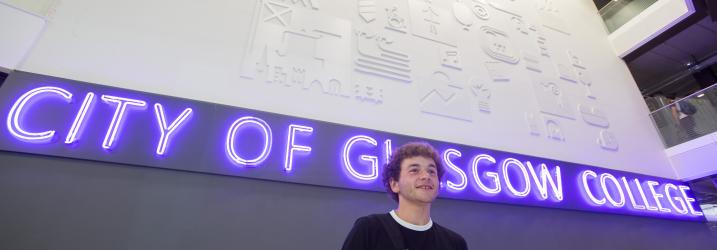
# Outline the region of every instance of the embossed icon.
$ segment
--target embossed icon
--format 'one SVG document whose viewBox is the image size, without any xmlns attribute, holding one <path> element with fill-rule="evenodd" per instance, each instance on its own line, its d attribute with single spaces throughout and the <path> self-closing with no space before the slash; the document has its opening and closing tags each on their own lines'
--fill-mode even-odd
<svg viewBox="0 0 717 250">
<path fill-rule="evenodd" d="M 406 33 L 408 28 L 407 27 L 407 21 L 403 14 L 401 14 L 397 6 L 392 6 L 394 7 L 386 8 L 387 22 L 386 28 L 392 30 L 403 33 Z"/>
<path fill-rule="evenodd" d="M 319 8 L 318 0 L 291 0 L 292 4 L 296 5 L 300 5 L 299 4 L 303 7 L 312 9 L 314 10 L 318 10 Z"/>
<path fill-rule="evenodd" d="M 334 78 L 329 79 L 325 81 L 314 80 L 308 87 L 304 87 L 305 90 L 311 89 L 317 86 L 324 94 L 333 96 L 346 97 L 350 97 L 350 92 L 351 90 L 349 84 Z"/>
<path fill-rule="evenodd" d="M 489 5 L 495 9 L 497 10 L 513 16 L 522 16 L 517 9 L 519 4 L 520 3 L 516 3 L 516 1 L 512 0 L 489 0 Z"/>
<path fill-rule="evenodd" d="M 291 19 L 291 15 L 293 10 L 290 5 L 277 1 L 268 0 L 263 2 L 263 7 L 266 11 L 262 21 L 266 22 L 278 24 L 284 26 L 288 26 Z"/>
<path fill-rule="evenodd" d="M 509 69 L 505 63 L 497 61 L 489 61 L 484 63 L 490 77 L 493 81 L 500 82 L 510 81 L 510 73 Z"/>
<path fill-rule="evenodd" d="M 302 87 L 306 86 L 306 70 L 305 68 L 297 67 L 293 67 L 291 70 L 291 74 L 289 80 L 289 85 L 303 86 Z"/>
<path fill-rule="evenodd" d="M 371 83 L 356 83 L 354 85 L 353 92 L 354 96 L 358 101 L 370 103 L 375 104 L 382 104 L 384 99 L 383 92 L 383 88 L 381 88 L 379 84 Z"/>
<path fill-rule="evenodd" d="M 538 34 L 537 38 L 537 42 L 538 48 L 540 51 L 541 56 L 547 57 L 551 57 L 549 49 L 547 45 L 547 40 L 542 34 Z"/>
<path fill-rule="evenodd" d="M 523 58 L 526 65 L 526 69 L 540 73 L 542 70 L 540 66 L 540 58 L 537 56 L 527 53 L 523 52 Z"/>
<path fill-rule="evenodd" d="M 409 64 L 410 60 L 408 55 L 399 51 L 399 46 L 391 39 L 385 36 L 381 36 L 357 30 L 356 34 L 358 51 L 358 55 L 354 62 L 357 71 L 383 77 L 405 82 L 411 82 L 411 69 Z"/>
<path fill-rule="evenodd" d="M 535 93 L 541 112 L 569 119 L 575 119 L 574 116 L 573 109 L 570 105 L 567 97 L 556 83 L 551 81 L 545 80 L 533 83 Z"/>
<path fill-rule="evenodd" d="M 472 26 L 475 22 L 475 19 L 472 13 L 471 9 L 464 4 L 460 2 L 455 2 L 452 7 L 455 17 L 459 24 L 461 24 L 464 30 L 469 31 Z"/>
<path fill-rule="evenodd" d="M 535 114 L 531 113 L 525 113 L 525 121 L 528 126 L 530 134 L 534 136 L 540 136 L 541 132 L 540 126 L 541 124 L 539 119 Z"/>
<path fill-rule="evenodd" d="M 471 9 L 475 16 L 483 20 L 488 20 L 490 17 L 490 15 L 486 5 L 483 1 L 484 0 L 473 0 L 471 4 Z"/>
<path fill-rule="evenodd" d="M 597 141 L 601 148 L 607 150 L 613 151 L 617 151 L 619 148 L 619 144 L 615 135 L 611 132 L 607 130 L 601 130 L 598 137 Z"/>
<path fill-rule="evenodd" d="M 533 31 L 531 32 L 536 32 L 537 34 L 538 30 L 537 26 L 533 25 L 535 24 L 528 24 L 528 30 Z"/>
<path fill-rule="evenodd" d="M 591 99 L 597 99 L 597 97 L 593 94 L 592 89 L 593 82 L 590 76 L 589 75 L 587 70 L 579 69 L 576 70 L 576 71 L 579 83 L 581 83 L 584 87 L 585 85 L 586 97 L 587 97 Z"/>
<path fill-rule="evenodd" d="M 577 77 L 575 73 L 571 67 L 561 63 L 558 63 L 556 66 L 560 79 L 562 79 L 570 82 L 577 83 Z"/>
<path fill-rule="evenodd" d="M 318 7 L 315 1 L 302 0 L 288 1 L 281 1 L 265 0 L 258 3 L 252 19 L 252 28 L 249 34 L 249 44 L 246 48 L 243 59 L 241 77 L 251 79 L 255 79 L 281 86 L 294 87 L 301 89 L 309 89 L 313 86 L 321 86 L 322 91 L 327 94 L 348 97 L 350 90 L 349 80 L 351 71 L 345 67 L 351 61 L 351 24 L 346 20 L 322 15 L 315 11 Z"/>
<path fill-rule="evenodd" d="M 609 127 L 609 122 L 607 118 L 603 112 L 596 107 L 585 104 L 579 104 L 578 109 L 584 121 L 589 124 L 594 126 L 606 128 Z"/>
<path fill-rule="evenodd" d="M 562 142 L 566 141 L 566 138 L 562 128 L 558 120 L 546 118 L 545 123 L 546 128 L 547 132 L 547 136 L 549 139 L 553 139 L 553 140 Z"/>
<path fill-rule="evenodd" d="M 318 40 L 322 38 L 321 34 L 314 32 L 306 32 L 305 30 L 295 31 L 287 30 L 282 33 L 281 40 L 278 47 L 273 51 L 278 55 L 283 57 L 292 56 L 296 56 L 298 61 L 299 60 L 307 58 L 321 59 L 316 57 L 314 52 L 316 48 L 310 48 L 315 46 Z M 307 48 L 308 46 L 311 50 L 301 50 Z M 300 46 L 303 49 L 299 49 Z"/>
<path fill-rule="evenodd" d="M 309 89 L 310 84 L 319 85 L 323 93 L 327 94 L 347 97 L 348 87 L 343 85 L 349 83 L 347 78 L 340 79 L 330 76 L 322 76 L 321 69 L 332 69 L 339 70 L 334 66 L 326 63 L 328 61 L 334 61 L 328 51 L 324 51 L 317 47 L 322 47 L 322 39 L 328 36 L 334 39 L 340 38 L 342 35 L 331 33 L 327 31 L 318 31 L 309 32 L 302 30 L 298 31 L 285 31 L 280 42 L 274 50 L 274 53 L 269 53 L 269 63 L 273 65 L 273 73 L 267 82 L 284 85 L 288 87 L 299 86 L 304 89 Z M 313 69 L 311 73 L 311 83 L 307 79 L 307 69 Z"/>
<path fill-rule="evenodd" d="M 469 81 L 470 87 L 471 92 L 478 103 L 478 107 L 480 111 L 487 113 L 491 111 L 490 102 L 491 95 L 491 91 L 488 83 L 480 81 L 478 77 L 471 77 Z"/>
<path fill-rule="evenodd" d="M 523 20 L 522 17 L 516 16 L 512 16 L 511 19 L 515 26 L 517 31 L 528 36 L 529 32 L 527 25 Z"/>
<path fill-rule="evenodd" d="M 376 17 L 376 4 L 374 0 L 358 0 L 358 11 L 359 15 L 365 22 L 369 23 L 374 21 Z"/>
<path fill-rule="evenodd" d="M 458 70 L 462 70 L 460 61 L 459 52 L 456 48 L 452 48 L 450 47 L 448 48 L 442 48 L 441 51 L 441 64 L 446 67 L 452 68 Z"/>
<path fill-rule="evenodd" d="M 555 4 L 554 5 L 554 0 L 538 0 L 538 12 L 540 16 L 543 26 L 550 29 L 566 35 L 570 35 L 571 33 L 568 29 L 564 21 L 559 17 L 559 10 Z"/>
<path fill-rule="evenodd" d="M 326 45 L 340 45 L 344 47 L 349 43 L 347 29 L 349 29 L 348 24 L 344 27 L 334 31 L 327 29 L 319 29 L 308 31 L 304 29 L 292 30 L 287 30 L 282 33 L 279 43 L 269 45 L 270 50 L 268 56 L 269 63 L 275 65 L 292 65 L 296 67 L 308 67 L 316 69 L 321 69 L 334 68 L 326 61 L 338 61 L 336 59 L 347 59 L 347 53 L 337 53 Z M 337 25 L 331 28 L 341 27 Z M 336 56 L 344 54 L 339 57 Z"/>
<path fill-rule="evenodd" d="M 575 53 L 570 50 L 566 51 L 566 52 L 570 61 L 574 67 L 582 69 L 586 69 L 586 68 L 581 60 Z"/>
<path fill-rule="evenodd" d="M 509 39 L 507 34 L 495 28 L 488 26 L 482 26 L 481 29 L 485 39 L 483 40 L 485 41 L 482 45 L 484 52 L 490 56 L 496 59 L 507 63 L 514 64 L 518 63 L 520 59 L 510 43 Z"/>
<path fill-rule="evenodd" d="M 287 83 L 288 76 L 288 72 L 286 70 L 283 66 L 274 66 L 273 69 L 273 73 L 271 76 L 271 78 L 267 79 L 267 82 L 283 85 Z"/>
<path fill-rule="evenodd" d="M 420 98 L 420 110 L 424 113 L 455 119 L 466 121 L 471 121 L 470 108 L 470 97 L 463 87 L 457 83 L 447 74 L 441 71 L 437 71 L 424 83 L 428 92 Z"/>
<path fill-rule="evenodd" d="M 432 1 L 428 0 L 409 0 L 409 5 L 411 28 L 413 35 L 436 42 L 442 43 L 452 47 L 456 47 L 456 42 L 450 28 L 451 18 L 447 11 L 439 8 L 433 5 Z"/>
</svg>

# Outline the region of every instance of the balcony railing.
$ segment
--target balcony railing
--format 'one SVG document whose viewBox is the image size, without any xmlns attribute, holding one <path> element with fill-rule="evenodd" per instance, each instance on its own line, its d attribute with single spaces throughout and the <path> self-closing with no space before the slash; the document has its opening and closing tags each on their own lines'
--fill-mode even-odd
<svg viewBox="0 0 717 250">
<path fill-rule="evenodd" d="M 650 115 L 656 127 L 661 135 L 663 142 L 667 148 L 686 142 L 717 131 L 717 83 L 711 86 L 688 96 L 674 101 L 652 112 Z"/>
<path fill-rule="evenodd" d="M 611 33 L 616 30 L 646 9 L 658 0 L 613 0 L 599 10 L 599 12 L 610 34 Z"/>
</svg>

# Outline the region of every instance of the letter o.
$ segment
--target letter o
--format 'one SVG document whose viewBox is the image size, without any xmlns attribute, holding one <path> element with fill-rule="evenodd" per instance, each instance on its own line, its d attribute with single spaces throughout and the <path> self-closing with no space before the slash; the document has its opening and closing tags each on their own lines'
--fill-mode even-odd
<svg viewBox="0 0 717 250">
<path fill-rule="evenodd" d="M 271 150 L 272 144 L 272 136 L 271 129 L 267 123 L 263 120 L 255 117 L 247 116 L 238 119 L 231 125 L 227 134 L 225 148 L 226 148 L 226 152 L 232 161 L 237 164 L 247 166 L 255 166 L 260 164 L 265 160 L 266 160 Z M 263 135 L 264 139 L 263 147 L 261 153 L 253 159 L 245 159 L 237 154 L 235 146 L 236 135 L 239 129 L 245 126 L 254 126 L 255 128 L 259 128 Z"/>
<path fill-rule="evenodd" d="M 526 197 L 530 192 L 531 187 L 530 186 L 530 181 L 528 171 L 524 165 L 518 160 L 513 158 L 509 158 L 504 160 L 502 166 L 503 177 L 505 181 L 505 185 L 512 194 L 519 197 Z M 512 165 L 517 166 L 520 170 L 523 176 L 523 180 L 525 181 L 525 188 L 521 191 L 516 189 L 512 184 L 509 178 L 508 171 L 508 167 Z"/>
</svg>

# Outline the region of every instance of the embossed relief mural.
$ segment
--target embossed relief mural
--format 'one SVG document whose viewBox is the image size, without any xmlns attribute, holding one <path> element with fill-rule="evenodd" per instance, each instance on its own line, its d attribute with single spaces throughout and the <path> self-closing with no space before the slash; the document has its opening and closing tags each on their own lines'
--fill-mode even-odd
<svg viewBox="0 0 717 250">
<path fill-rule="evenodd" d="M 253 13 L 249 42 L 242 63 L 241 76 L 257 84 L 264 84 L 301 93 L 313 92 L 378 109 L 389 100 L 404 99 L 410 94 L 415 102 L 406 104 L 416 107 L 422 116 L 468 123 L 489 123 L 493 116 L 514 116 L 523 122 L 522 131 L 526 137 L 560 143 L 571 143 L 569 129 L 576 129 L 594 138 L 592 148 L 614 152 L 620 149 L 619 139 L 611 131 L 610 115 L 601 108 L 602 98 L 592 90 L 601 82 L 591 79 L 591 67 L 581 59 L 581 48 L 573 46 L 573 32 L 567 22 L 560 18 L 561 9 L 551 0 L 357 0 L 343 7 L 352 10 L 341 12 L 323 9 L 325 2 L 317 0 L 258 0 Z M 505 90 L 532 92 L 532 98 L 516 99 Z M 385 89 L 397 87 L 412 90 L 399 95 Z M 505 114 L 505 110 L 523 110 Z M 515 105 L 508 109 L 499 105 Z"/>
</svg>

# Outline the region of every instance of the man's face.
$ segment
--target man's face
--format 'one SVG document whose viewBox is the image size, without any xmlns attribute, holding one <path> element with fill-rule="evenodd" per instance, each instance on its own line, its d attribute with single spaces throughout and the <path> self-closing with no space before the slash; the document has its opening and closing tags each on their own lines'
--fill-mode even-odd
<svg viewBox="0 0 717 250">
<path fill-rule="evenodd" d="M 401 168 L 399 180 L 391 180 L 391 188 L 393 192 L 398 193 L 399 203 L 404 202 L 413 203 L 417 205 L 426 204 L 430 204 L 438 195 L 439 184 L 437 167 L 433 159 L 421 156 L 416 156 L 404 159 L 401 163 Z"/>
</svg>

